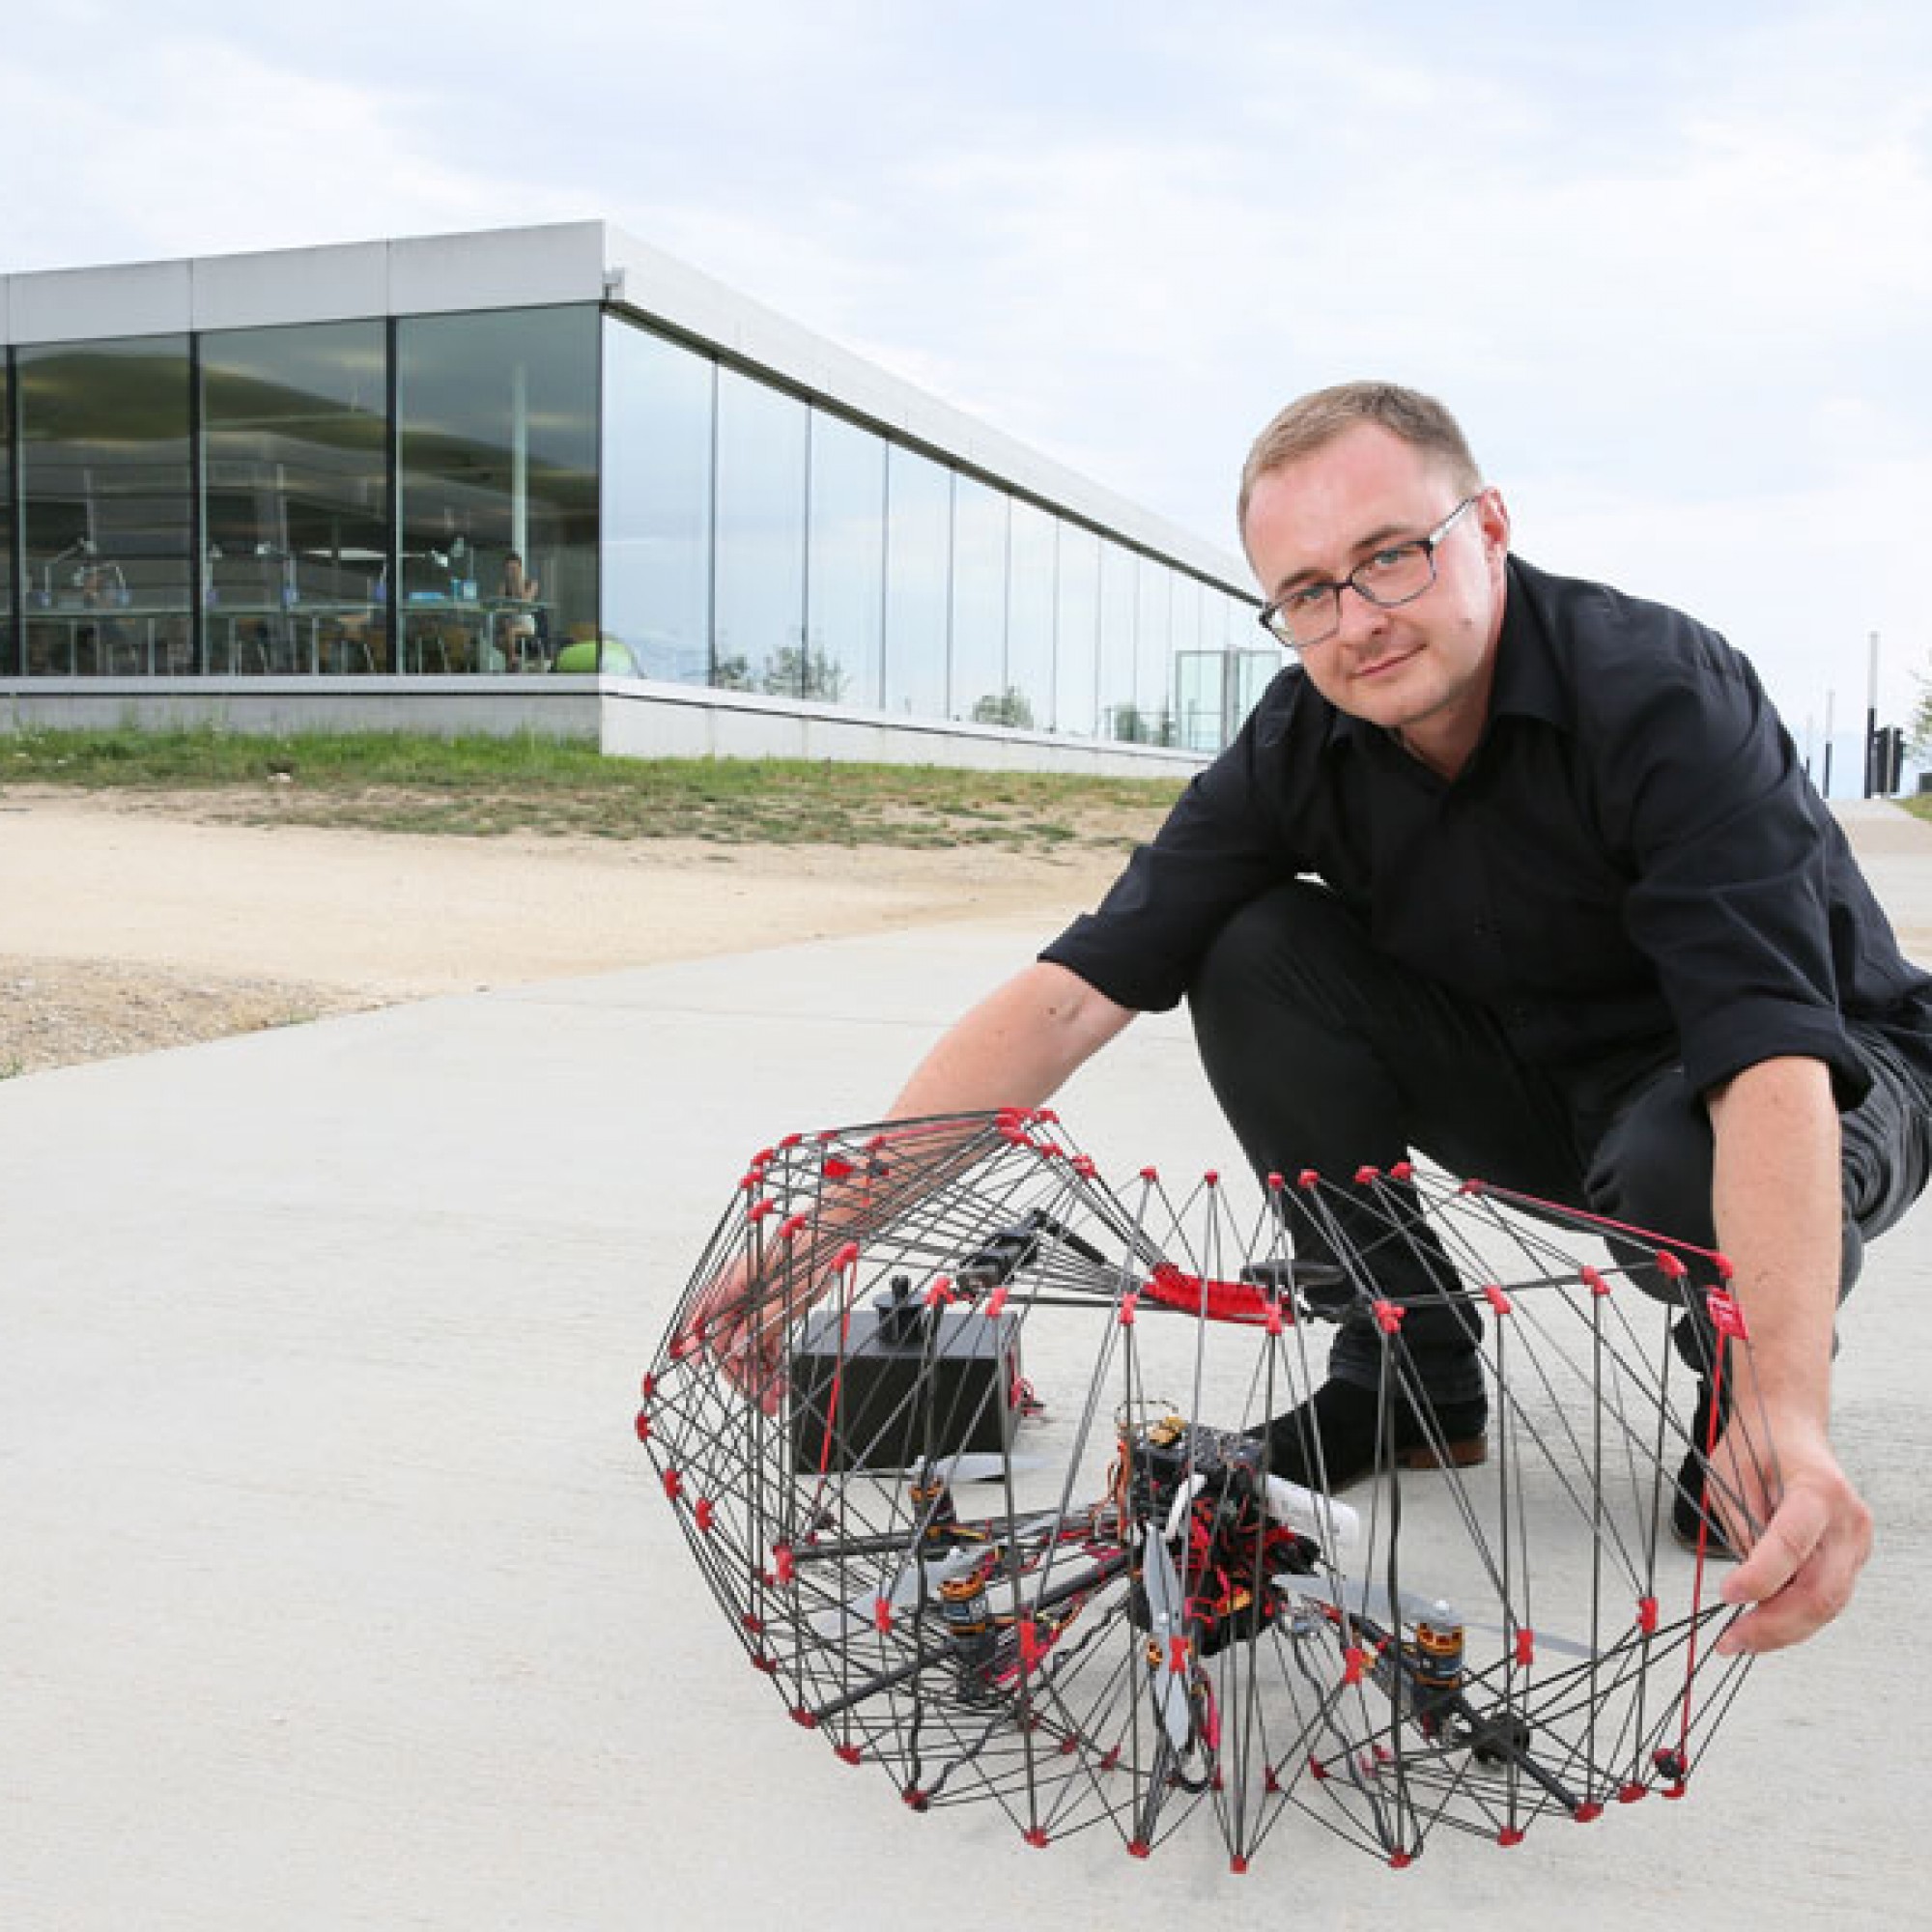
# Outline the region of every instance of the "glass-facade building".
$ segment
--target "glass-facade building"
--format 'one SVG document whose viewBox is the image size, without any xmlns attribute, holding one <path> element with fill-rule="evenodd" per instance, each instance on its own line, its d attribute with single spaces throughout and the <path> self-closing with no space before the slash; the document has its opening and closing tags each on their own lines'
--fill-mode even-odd
<svg viewBox="0 0 1932 1932">
<path fill-rule="evenodd" d="M 1277 666 L 1234 561 L 626 238 L 590 224 L 7 278 L 0 474 L 9 541 L 0 550 L 0 678 L 7 681 L 604 675 L 861 713 L 1208 752 L 1222 744 Z"/>
</svg>

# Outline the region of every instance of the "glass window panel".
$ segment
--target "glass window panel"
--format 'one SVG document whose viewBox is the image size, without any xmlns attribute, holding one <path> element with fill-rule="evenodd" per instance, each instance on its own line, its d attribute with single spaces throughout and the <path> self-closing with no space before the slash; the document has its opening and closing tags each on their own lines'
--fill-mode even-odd
<svg viewBox="0 0 1932 1932">
<path fill-rule="evenodd" d="M 1100 611 L 1100 539 L 1096 534 L 1070 524 L 1061 525 L 1059 546 L 1053 729 L 1089 737 L 1098 735 L 1096 702 Z"/>
<path fill-rule="evenodd" d="M 1181 683 L 1184 665 L 1203 651 L 1203 610 L 1207 588 L 1197 578 L 1170 568 L 1171 591 L 1169 613 L 1168 685 L 1169 743 L 1187 744 Z"/>
<path fill-rule="evenodd" d="M 716 613 L 716 681 L 723 686 L 810 697 L 803 650 L 806 524 L 805 517 L 808 417 L 805 404 L 747 376 L 721 367 L 718 383 Z"/>
<path fill-rule="evenodd" d="M 386 345 L 384 324 L 367 321 L 209 333 L 202 338 L 205 648 L 207 668 L 218 672 L 370 671 L 391 668 L 385 597 L 388 553 Z"/>
<path fill-rule="evenodd" d="M 832 701 L 875 708 L 881 703 L 886 537 L 886 446 L 878 437 L 840 418 L 814 410 L 811 416 L 806 682 L 811 695 Z"/>
<path fill-rule="evenodd" d="M 26 654 L 29 673 L 128 675 L 182 669 L 188 666 L 190 557 L 189 368 L 186 338 L 178 335 L 22 348 L 15 353 L 21 432 L 21 491 L 29 605 Z"/>
<path fill-rule="evenodd" d="M 544 667 L 629 668 L 601 644 L 598 624 L 598 312 L 592 304 L 404 319 L 397 329 L 402 577 L 396 598 L 404 633 L 403 667 L 411 671 L 489 670 Z"/>
<path fill-rule="evenodd" d="M 1165 745 L 1173 742 L 1174 723 L 1172 691 L 1173 656 L 1171 641 L 1171 605 L 1175 580 L 1173 570 L 1151 556 L 1138 557 L 1138 605 L 1135 650 L 1135 701 L 1142 724 L 1141 742 Z"/>
<path fill-rule="evenodd" d="M 1024 728 L 1048 728 L 1053 709 L 1058 519 L 1034 505 L 1014 498 L 1011 505 L 1008 606 L 1008 716 L 1001 722 Z"/>
<path fill-rule="evenodd" d="M 614 316 L 605 319 L 604 422 L 602 492 L 604 633 L 623 646 L 642 675 L 678 682 L 705 684 L 711 671 L 712 449 L 715 366 L 710 360 Z"/>
<path fill-rule="evenodd" d="M 960 474 L 954 481 L 950 673 L 950 716 L 985 723 L 1004 723 L 1009 706 L 1006 667 L 1007 587 L 1009 498 L 1002 492 Z"/>
<path fill-rule="evenodd" d="M 888 462 L 888 538 L 885 708 L 898 713 L 932 718 L 945 717 L 950 597 L 952 474 L 947 469 L 902 447 L 892 446 Z"/>
<path fill-rule="evenodd" d="M 11 377 L 4 353 L 0 353 L 0 516 L 4 516 L 5 540 L 0 545 L 0 674 L 13 675 L 20 670 L 14 616 L 14 564 L 18 533 L 12 463 L 13 434 Z"/>
<path fill-rule="evenodd" d="M 1223 651 L 1181 652 L 1177 662 L 1177 717 L 1179 743 L 1190 752 L 1212 753 L 1223 744 L 1224 679 L 1232 661 Z"/>
<path fill-rule="evenodd" d="M 1117 543 L 1101 540 L 1100 585 L 1099 688 L 1102 736 L 1137 743 L 1145 734 L 1135 695 L 1134 668 L 1137 606 L 1137 558 Z"/>
</svg>

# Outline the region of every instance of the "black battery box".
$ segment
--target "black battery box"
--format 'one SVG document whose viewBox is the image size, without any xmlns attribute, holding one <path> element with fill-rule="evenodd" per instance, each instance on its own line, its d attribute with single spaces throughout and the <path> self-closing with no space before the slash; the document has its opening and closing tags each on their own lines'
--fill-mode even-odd
<svg viewBox="0 0 1932 1932">
<path fill-rule="evenodd" d="M 893 1292 L 848 1311 L 825 1307 L 809 1316 L 792 1347 L 789 1362 L 792 1453 L 798 1472 L 914 1468 L 924 1462 L 969 1453 L 1007 1453 L 1015 1429 L 1019 1374 L 1019 1329 L 1012 1315 L 986 1316 L 976 1308 L 927 1307 L 895 1282 Z"/>
</svg>

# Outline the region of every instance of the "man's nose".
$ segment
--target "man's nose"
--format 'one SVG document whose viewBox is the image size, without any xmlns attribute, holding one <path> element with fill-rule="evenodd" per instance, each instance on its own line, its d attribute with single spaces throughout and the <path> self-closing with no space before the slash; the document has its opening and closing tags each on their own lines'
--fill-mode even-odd
<svg viewBox="0 0 1932 1932">
<path fill-rule="evenodd" d="M 1349 648 L 1379 639 L 1385 632 L 1389 619 L 1389 611 L 1361 594 L 1352 584 L 1345 583 L 1339 589 L 1339 615 L 1338 641 Z"/>
</svg>

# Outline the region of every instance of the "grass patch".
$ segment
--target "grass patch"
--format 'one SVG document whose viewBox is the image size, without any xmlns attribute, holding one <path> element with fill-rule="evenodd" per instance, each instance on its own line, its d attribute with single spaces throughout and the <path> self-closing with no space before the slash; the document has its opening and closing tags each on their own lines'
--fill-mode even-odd
<svg viewBox="0 0 1932 1932">
<path fill-rule="evenodd" d="M 524 833 L 632 839 L 675 838 L 737 843 L 932 847 L 970 844 L 1025 852 L 1122 845 L 1148 836 L 1179 793 L 1180 781 L 785 760 L 625 759 L 534 735 L 453 738 L 365 733 L 260 737 L 202 728 L 172 732 L 32 730 L 0 741 L 0 792 L 20 784 L 191 797 L 197 814 L 246 823 L 317 825 L 480 837 Z"/>
</svg>

